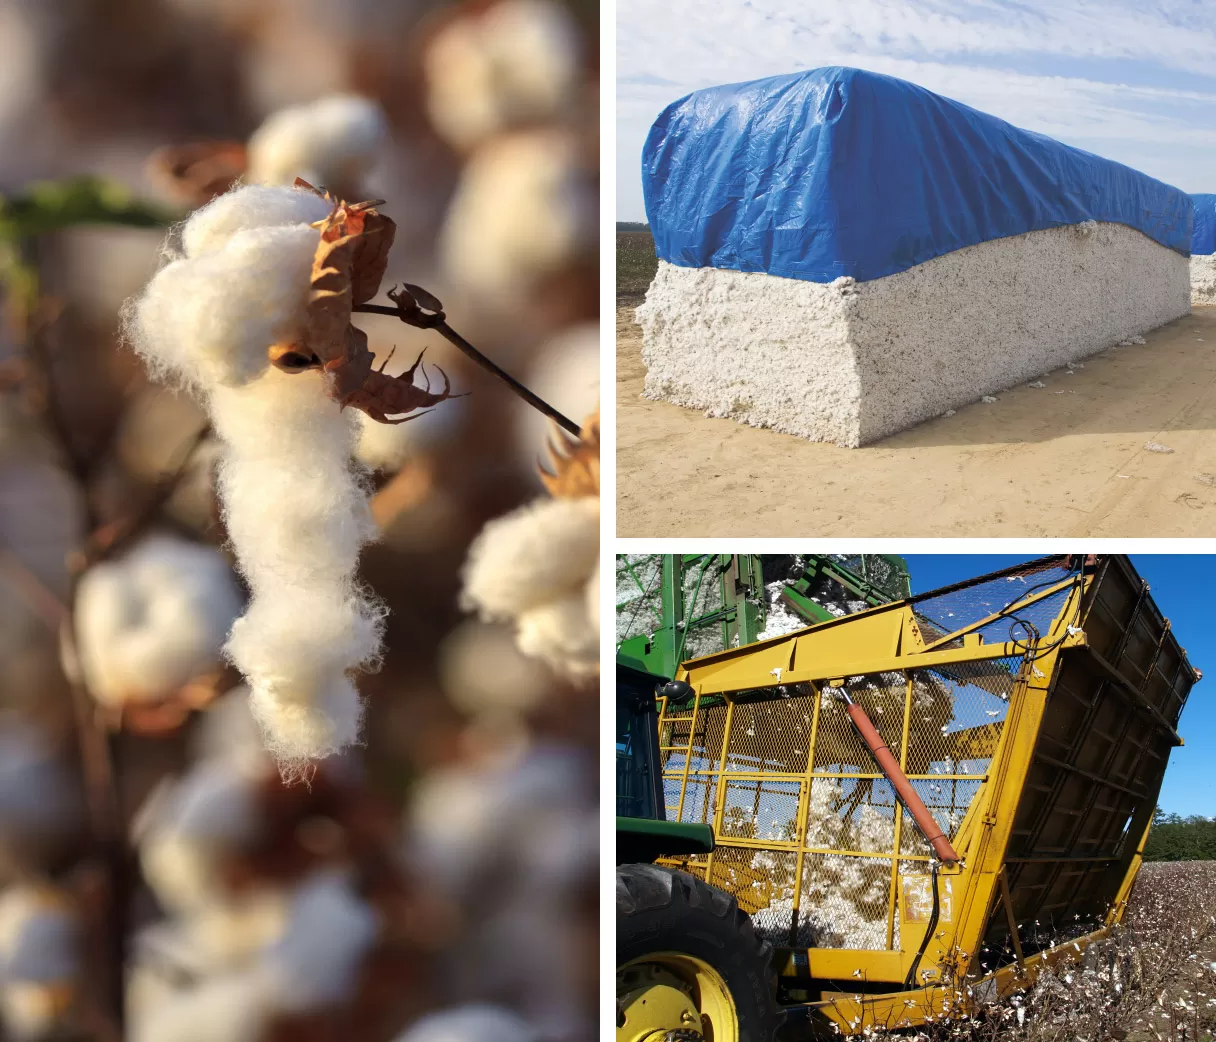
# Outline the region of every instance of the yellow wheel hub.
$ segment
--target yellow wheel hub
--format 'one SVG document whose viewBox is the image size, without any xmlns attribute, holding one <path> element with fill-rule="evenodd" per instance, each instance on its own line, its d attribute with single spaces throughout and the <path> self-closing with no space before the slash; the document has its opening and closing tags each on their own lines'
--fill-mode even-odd
<svg viewBox="0 0 1216 1042">
<path fill-rule="evenodd" d="M 617 1023 L 616 1042 L 715 1042 L 739 1042 L 737 1017 L 733 1000 L 723 978 L 707 962 L 682 953 L 660 952 L 630 961 L 617 969 Z"/>
</svg>

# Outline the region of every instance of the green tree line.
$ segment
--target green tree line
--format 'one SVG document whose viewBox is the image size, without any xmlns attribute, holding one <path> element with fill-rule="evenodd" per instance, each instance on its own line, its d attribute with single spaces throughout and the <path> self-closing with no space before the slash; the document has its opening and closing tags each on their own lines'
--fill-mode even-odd
<svg viewBox="0 0 1216 1042">
<path fill-rule="evenodd" d="M 1153 861 L 1216 860 L 1216 819 L 1195 815 L 1185 817 L 1157 808 L 1145 848 L 1144 860 Z"/>
</svg>

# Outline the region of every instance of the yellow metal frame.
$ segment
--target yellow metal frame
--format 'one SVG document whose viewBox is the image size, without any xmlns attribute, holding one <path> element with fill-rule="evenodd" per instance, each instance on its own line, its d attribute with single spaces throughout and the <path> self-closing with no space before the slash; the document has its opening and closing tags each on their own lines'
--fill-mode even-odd
<svg viewBox="0 0 1216 1042">
<path fill-rule="evenodd" d="M 987 974 L 980 970 L 977 954 L 991 915 L 1011 913 L 1004 872 L 1011 827 L 1030 766 L 1047 699 L 1062 654 L 1087 642 L 1084 630 L 1073 626 L 1095 574 L 1087 570 L 1036 591 L 991 615 L 944 636 L 926 634 L 911 601 L 898 602 L 742 648 L 687 662 L 676 674 L 695 691 L 693 702 L 669 714 L 664 704 L 660 712 L 660 741 L 667 753 L 683 753 L 681 766 L 665 780 L 679 783 L 678 802 L 668 810 L 683 816 L 690 779 L 713 790 L 712 822 L 718 855 L 669 861 L 731 890 L 723 853 L 730 850 L 770 850 L 794 855 L 793 916 L 797 920 L 806 856 L 819 853 L 889 860 L 886 949 L 790 948 L 782 976 L 795 981 L 864 981 L 869 992 L 883 982 L 898 986 L 881 995 L 822 991 L 813 1006 L 845 1033 L 898 1024 L 916 1024 L 968 1003 L 977 990 L 1001 994 L 1032 981 L 1040 967 L 1101 937 L 1120 919 L 1141 858 L 1137 852 L 1101 929 Z M 934 780 L 980 782 L 952 839 L 963 862 L 940 868 L 939 888 L 951 895 L 952 915 L 942 918 L 932 937 L 924 940 L 924 925 L 901 916 L 899 924 L 901 862 L 928 862 L 928 856 L 901 853 L 902 836 L 915 827 L 894 804 L 894 848 L 882 853 L 807 846 L 812 777 L 878 779 L 880 774 L 814 771 L 824 692 L 858 678 L 902 674 L 906 680 L 899 757 L 901 768 L 908 769 L 914 670 L 1021 657 L 1002 727 L 972 728 L 957 740 L 976 759 L 992 757 L 984 773 L 909 775 Z M 813 710 L 804 772 L 728 771 L 727 753 L 739 698 L 754 700 L 763 690 L 808 684 Z M 799 784 L 795 836 L 787 841 L 723 835 L 725 795 L 735 781 L 757 785 L 757 806 L 763 783 Z M 983 642 L 979 629 L 1062 592 L 1064 599 L 1049 628 L 1032 643 Z M 726 704 L 724 730 L 714 749 L 716 767 L 693 766 L 699 723 L 705 727 L 706 705 Z M 918 979 L 927 985 L 915 991 L 901 990 L 923 940 Z M 748 912 L 764 905 L 755 885 L 737 894 Z M 688 727 L 687 743 L 666 744 L 677 724 Z"/>
</svg>

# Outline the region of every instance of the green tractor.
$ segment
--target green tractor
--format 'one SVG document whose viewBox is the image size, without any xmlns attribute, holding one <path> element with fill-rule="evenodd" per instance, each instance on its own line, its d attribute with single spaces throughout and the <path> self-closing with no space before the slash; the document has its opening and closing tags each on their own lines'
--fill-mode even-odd
<svg viewBox="0 0 1216 1042">
<path fill-rule="evenodd" d="M 903 559 L 891 556 L 797 555 L 634 555 L 618 557 L 617 774 L 617 1042 L 768 1042 L 780 1024 L 773 945 L 758 936 L 749 917 L 731 894 L 685 872 L 654 864 L 658 859 L 710 853 L 716 842 L 710 825 L 668 821 L 662 775 L 657 698 L 678 702 L 688 697 L 687 685 L 671 679 L 681 660 L 748 644 L 771 634 L 823 621 L 909 595 L 909 578 Z"/>
</svg>

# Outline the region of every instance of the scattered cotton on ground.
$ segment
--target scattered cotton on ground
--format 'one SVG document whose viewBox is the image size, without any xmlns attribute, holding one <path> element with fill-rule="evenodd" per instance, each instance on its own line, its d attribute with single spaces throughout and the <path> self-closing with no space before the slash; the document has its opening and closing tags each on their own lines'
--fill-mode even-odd
<svg viewBox="0 0 1216 1042">
<path fill-rule="evenodd" d="M 1028 380 L 1071 359 L 1083 357 L 1188 313 L 1190 305 L 1187 259 L 1124 225 L 1102 224 L 1084 234 L 1071 227 L 1015 235 L 958 250 L 889 277 L 861 283 L 843 277 L 825 285 L 759 273 L 677 267 L 663 261 L 637 315 L 644 335 L 645 395 L 756 426 L 851 447 L 864 445 L 946 411 Z"/>
</svg>

